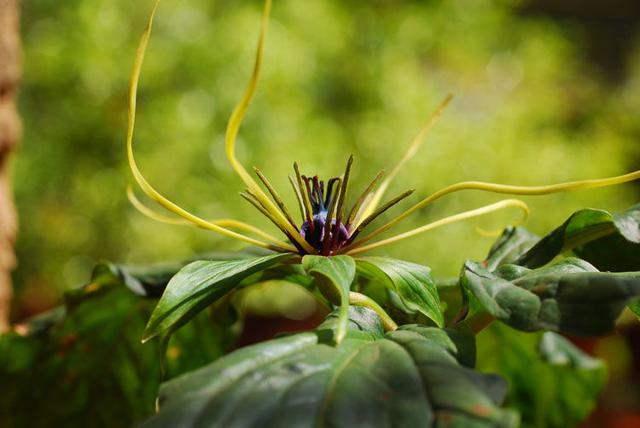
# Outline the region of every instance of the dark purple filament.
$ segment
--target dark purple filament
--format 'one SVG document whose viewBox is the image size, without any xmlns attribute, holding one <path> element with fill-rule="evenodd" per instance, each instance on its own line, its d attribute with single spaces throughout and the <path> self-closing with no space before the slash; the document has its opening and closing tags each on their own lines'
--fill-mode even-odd
<svg viewBox="0 0 640 428">
<path fill-rule="evenodd" d="M 335 185 L 341 180 L 337 178 L 331 178 L 328 182 L 325 188 L 325 181 L 319 180 L 318 176 L 310 177 L 302 176 L 306 191 L 312 210 L 311 215 L 312 221 L 305 221 L 300 228 L 300 234 L 308 243 L 322 254 L 327 255 L 333 254 L 347 242 L 349 238 L 349 231 L 342 221 L 338 222 L 337 218 L 342 216 L 333 215 L 329 216 L 329 211 L 335 204 L 334 198 L 338 198 L 343 190 L 344 186 Z M 327 227 L 328 216 L 331 218 L 331 227 Z"/>
</svg>

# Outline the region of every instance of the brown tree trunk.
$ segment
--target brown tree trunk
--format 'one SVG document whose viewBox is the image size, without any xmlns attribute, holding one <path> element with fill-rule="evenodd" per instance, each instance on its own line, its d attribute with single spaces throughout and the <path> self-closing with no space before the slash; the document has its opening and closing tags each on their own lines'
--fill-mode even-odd
<svg viewBox="0 0 640 428">
<path fill-rule="evenodd" d="M 16 262 L 13 247 L 17 229 L 17 218 L 13 203 L 8 171 L 8 157 L 19 141 L 21 133 L 21 126 L 15 103 L 15 96 L 21 70 L 20 65 L 21 56 L 19 26 L 19 0 L 0 0 L 0 332 L 5 331 L 9 325 L 9 311 L 12 292 L 10 271 L 14 268 Z"/>
</svg>

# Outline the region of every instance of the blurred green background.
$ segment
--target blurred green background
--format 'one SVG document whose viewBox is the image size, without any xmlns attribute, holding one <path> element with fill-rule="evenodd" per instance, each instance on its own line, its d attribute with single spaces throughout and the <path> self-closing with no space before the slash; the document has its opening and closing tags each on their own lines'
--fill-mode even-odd
<svg viewBox="0 0 640 428">
<path fill-rule="evenodd" d="M 421 151 L 397 178 L 388 196 L 409 188 L 417 188 L 413 201 L 455 181 L 474 179 L 516 184 L 540 184 L 619 174 L 640 167 L 640 121 L 640 34 L 633 29 L 633 15 L 618 17 L 629 31 L 606 32 L 606 19 L 594 36 L 592 23 L 578 15 L 548 9 L 553 2 L 492 1 L 324 0 L 275 0 L 263 72 L 257 97 L 240 132 L 239 156 L 246 166 L 259 166 L 293 206 L 287 178 L 295 159 L 307 174 L 339 175 L 349 154 L 356 157 L 352 189 L 363 188 L 379 169 L 390 169 L 438 103 L 449 91 L 455 94 L 454 102 L 428 137 Z M 14 159 L 13 174 L 21 227 L 17 248 L 19 265 L 14 275 L 16 290 L 15 319 L 59 302 L 62 290 L 84 283 L 96 261 L 145 262 L 185 258 L 196 252 L 237 248 L 241 245 L 206 231 L 159 224 L 143 217 L 130 207 L 124 193 L 130 178 L 125 158 L 126 90 L 134 52 L 152 2 L 116 0 L 23 1 L 24 78 L 18 103 L 25 125 L 24 143 Z M 200 215 L 212 218 L 233 217 L 271 228 L 238 194 L 243 187 L 225 160 L 223 142 L 226 122 L 250 75 L 262 4 L 258 1 L 166 1 L 161 6 L 141 79 L 136 145 L 138 159 L 146 177 L 172 200 Z M 450 226 L 391 246 L 381 252 L 431 266 L 438 276 L 455 275 L 464 259 L 481 259 L 494 239 L 477 235 L 474 226 L 496 229 L 514 220 L 514 211 L 471 222 Z M 620 210 L 638 201 L 638 186 L 633 185 L 526 199 L 533 211 L 527 227 L 543 234 L 580 207 Z M 468 191 L 445 198 L 397 227 L 399 232 L 455 212 L 498 200 L 497 196 Z"/>
<path fill-rule="evenodd" d="M 245 166 L 259 166 L 293 206 L 287 178 L 295 159 L 307 174 L 339 175 L 349 154 L 355 154 L 353 190 L 363 188 L 378 170 L 391 168 L 442 98 L 451 91 L 456 97 L 417 155 L 396 179 L 388 196 L 412 187 L 418 190 L 405 207 L 445 185 L 468 179 L 528 185 L 614 175 L 640 168 L 640 4 L 633 0 L 527 0 L 373 0 L 275 0 L 258 94 L 241 129 L 238 154 Z M 23 144 L 13 160 L 13 178 L 21 225 L 17 249 L 19 265 L 15 273 L 14 321 L 59 304 L 63 291 L 85 283 L 94 264 L 101 259 L 131 263 L 183 259 L 199 252 L 240 248 L 241 244 L 202 230 L 159 224 L 141 216 L 127 202 L 125 190 L 130 178 L 125 156 L 126 98 L 128 79 L 137 43 L 153 1 L 101 0 L 22 2 L 24 73 L 19 102 L 25 129 Z M 225 160 L 223 141 L 226 122 L 250 75 L 262 5 L 261 1 L 163 0 L 141 78 L 136 143 L 139 164 L 150 182 L 177 203 L 206 218 L 238 218 L 273 230 L 237 193 L 244 188 Z M 380 252 L 431 266 L 437 276 L 456 275 L 464 259 L 482 259 L 494 239 L 478 235 L 475 226 L 496 230 L 517 218 L 510 212 L 448 227 L 389 246 Z M 640 194 L 637 183 L 611 188 L 525 199 L 533 209 L 526 227 L 543 235 L 578 208 L 593 207 L 616 211 L 638 202 Z M 610 385 L 603 397 L 605 408 L 640 408 L 638 384 L 633 382 L 633 347 L 640 343 L 637 329 L 629 335 L 612 337 L 583 346 L 608 361 Z M 423 210 L 395 230 L 400 232 L 450 214 L 498 200 L 499 196 L 468 192 L 452 195 Z"/>
</svg>

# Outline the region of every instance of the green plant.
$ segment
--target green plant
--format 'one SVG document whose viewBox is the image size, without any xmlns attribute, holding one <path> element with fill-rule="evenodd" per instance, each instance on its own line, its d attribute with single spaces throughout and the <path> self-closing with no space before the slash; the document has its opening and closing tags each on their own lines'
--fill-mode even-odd
<svg viewBox="0 0 640 428">
<path fill-rule="evenodd" d="M 516 426 L 518 415 L 497 405 L 505 395 L 505 386 L 499 379 L 474 373 L 464 366 L 474 364 L 473 346 L 459 345 L 497 320 L 523 331 L 551 330 L 582 335 L 608 334 L 625 305 L 640 295 L 640 274 L 600 272 L 586 260 L 571 257 L 549 264 L 559 253 L 587 252 L 593 243 L 619 234 L 626 242 L 638 243 L 636 208 L 616 217 L 603 211 L 587 210 L 575 214 L 566 223 L 525 252 L 535 239 L 522 229 L 508 228 L 484 263 L 466 262 L 458 282 L 463 297 L 460 309 L 445 329 L 438 290 L 428 268 L 397 260 L 382 258 L 353 258 L 356 254 L 421 233 L 439 226 L 513 206 L 528 210 L 522 201 L 511 199 L 454 215 L 373 244 L 363 245 L 413 212 L 452 192 L 471 189 L 510 194 L 537 195 L 617 184 L 640 178 L 640 171 L 617 177 L 534 187 L 522 187 L 479 182 L 456 183 L 431 195 L 363 238 L 357 239 L 369 222 L 413 192 L 406 192 L 378 207 L 388 184 L 417 149 L 438 116 L 451 99 L 447 97 L 389 176 L 374 190 L 382 174 L 377 175 L 347 214 L 344 207 L 353 158 L 349 159 L 344 175 L 324 181 L 302 175 L 294 162 L 295 178 L 290 178 L 303 219 L 299 227 L 278 193 L 257 168 L 256 173 L 269 194 L 264 191 L 235 157 L 236 134 L 257 87 L 271 2 L 267 0 L 252 79 L 228 124 L 226 142 L 228 160 L 247 187 L 242 196 L 273 222 L 290 241 L 286 243 L 243 223 L 227 221 L 226 225 L 258 234 L 264 241 L 234 232 L 219 222 L 203 220 L 175 205 L 150 186 L 137 167 L 132 146 L 136 91 L 143 58 L 153 22 L 153 12 L 139 49 L 132 79 L 128 139 L 129 163 L 135 179 L 147 196 L 188 222 L 276 252 L 265 256 L 234 261 L 196 261 L 182 268 L 169 282 L 146 328 L 144 341 L 161 334 L 165 343 L 170 334 L 199 312 L 236 289 L 259 282 L 261 274 L 278 268 L 277 278 L 286 278 L 296 271 L 313 279 L 300 285 L 310 287 L 327 306 L 335 308 L 335 313 L 314 332 L 289 336 L 241 350 L 201 370 L 167 383 L 161 390 L 160 412 L 148 424 L 195 423 L 250 426 L 269 420 L 268 425 L 358 424 L 377 425 L 386 420 L 400 426 L 451 423 L 455 425 Z M 387 297 L 379 302 L 355 290 L 368 282 L 384 289 Z M 558 345 L 552 351 L 585 358 L 567 342 L 548 334 L 544 339 Z M 146 214 L 161 221 L 176 221 L 149 210 L 130 193 L 133 203 Z M 402 327 L 388 314 L 385 306 L 401 314 Z"/>
<path fill-rule="evenodd" d="M 637 254 L 640 237 L 640 206 L 619 214 L 590 209 L 579 211 L 542 239 L 519 227 L 507 227 L 482 263 L 467 261 L 457 279 L 442 281 L 434 279 L 428 267 L 384 257 L 363 257 L 358 254 L 447 224 L 513 206 L 528 212 L 523 201 L 509 199 L 445 218 L 382 241 L 367 243 L 407 216 L 447 194 L 468 189 L 520 195 L 534 195 L 617 184 L 639 178 L 639 171 L 617 177 L 535 187 L 521 187 L 478 182 L 463 182 L 438 191 L 362 238 L 360 234 L 379 214 L 404 199 L 408 191 L 379 207 L 388 184 L 412 155 L 449 99 L 445 100 L 388 177 L 374 190 L 380 174 L 356 201 L 350 213 L 344 210 L 352 158 L 343 176 L 328 180 L 325 187 L 317 178 L 302 176 L 296 164 L 292 182 L 303 220 L 299 227 L 277 192 L 260 171 L 255 171 L 266 189 L 266 193 L 235 158 L 235 136 L 257 85 L 270 4 L 267 0 L 254 72 L 246 93 L 231 118 L 227 134 L 227 156 L 247 188 L 244 196 L 284 232 L 288 243 L 250 225 L 234 220 L 208 221 L 187 212 L 157 192 L 142 175 L 134 159 L 132 142 L 138 79 L 153 20 L 153 13 L 141 42 L 132 77 L 127 150 L 132 174 L 146 195 L 180 218 L 167 217 L 144 206 L 130 190 L 130 199 L 141 212 L 160 221 L 183 224 L 187 222 L 263 248 L 264 252 L 206 256 L 161 269 L 143 270 L 107 265 L 97 268 L 92 282 L 79 293 L 91 295 L 100 290 L 122 293 L 124 284 L 145 297 L 161 296 L 149 318 L 142 340 L 160 336 L 159 351 L 166 355 L 173 334 L 189 333 L 203 315 L 222 337 L 230 333 L 223 320 L 234 317 L 234 296 L 275 279 L 306 289 L 332 313 L 313 331 L 287 335 L 235 351 L 199 369 L 173 369 L 165 362 L 165 377 L 184 373 L 160 385 L 159 411 L 146 422 L 145 426 L 517 426 L 521 412 L 525 425 L 556 426 L 578 422 L 587 415 L 605 379 L 602 363 L 587 356 L 555 332 L 590 336 L 610 333 L 619 314 L 640 297 L 640 277 Z M 513 390 L 534 396 L 543 376 L 565 378 L 553 403 L 520 401 L 510 396 L 504 378 L 475 371 L 477 333 L 494 333 L 498 351 L 517 353 L 491 368 L 515 380 L 527 367 L 514 364 L 524 360 L 539 370 L 541 378 L 510 385 Z M 45 330 L 53 342 L 59 341 L 56 331 L 78 315 L 71 303 L 65 314 L 50 322 Z M 185 345 L 177 345 L 186 355 L 212 332 L 206 329 Z M 525 332 L 552 331 L 528 336 L 523 343 L 519 334 L 500 325 Z M 26 339 L 19 334 L 3 340 L 15 343 Z M 513 408 L 502 407 L 505 397 Z"/>
</svg>

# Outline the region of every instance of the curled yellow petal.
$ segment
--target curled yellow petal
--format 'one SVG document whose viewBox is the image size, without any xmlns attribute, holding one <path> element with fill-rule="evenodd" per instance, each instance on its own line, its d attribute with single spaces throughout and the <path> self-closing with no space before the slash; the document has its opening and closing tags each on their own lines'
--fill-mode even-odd
<svg viewBox="0 0 640 428">
<path fill-rule="evenodd" d="M 381 183 L 379 187 L 373 194 L 370 200 L 367 202 L 362 211 L 354 223 L 356 227 L 360 222 L 373 213 L 381 201 L 390 184 L 406 163 L 414 157 L 424 141 L 424 139 L 453 98 L 453 94 L 448 94 L 441 102 L 429 118 L 425 126 L 421 129 L 407 149 L 403 156 L 387 176 Z"/>
<path fill-rule="evenodd" d="M 227 157 L 232 167 L 262 205 L 279 227 L 287 231 L 288 235 L 293 239 L 307 252 L 311 254 L 317 254 L 316 250 L 302 238 L 298 230 L 293 227 L 284 215 L 269 198 L 258 184 L 236 158 L 235 149 L 236 141 L 240 126 L 256 91 L 262 64 L 265 41 L 272 1 L 266 0 L 263 15 L 252 75 L 241 99 L 233 111 L 228 123 L 225 139 Z"/>
<path fill-rule="evenodd" d="M 382 226 L 375 230 L 369 235 L 361 239 L 360 243 L 367 242 L 370 238 L 384 232 L 414 212 L 426 206 L 447 195 L 464 190 L 477 190 L 494 193 L 502 194 L 526 196 L 536 196 L 571 191 L 611 186 L 628 182 L 640 179 L 640 169 L 633 172 L 617 176 L 598 179 L 592 179 L 568 182 L 549 185 L 535 186 L 518 186 L 475 181 L 460 182 L 446 187 L 435 192 L 408 209 L 401 214 Z"/>
<path fill-rule="evenodd" d="M 148 207 L 141 201 L 136 196 L 131 186 L 127 187 L 127 198 L 135 209 L 146 217 L 159 222 L 167 224 L 199 227 L 193 223 L 182 218 L 173 218 L 159 213 Z M 231 219 L 219 219 L 215 220 L 207 220 L 211 223 L 222 227 L 239 230 L 255 234 L 278 246 L 287 251 L 296 251 L 295 247 L 291 245 L 279 240 L 271 235 L 252 225 L 239 221 Z"/>
<path fill-rule="evenodd" d="M 476 233 L 483 237 L 497 237 L 501 235 L 503 233 L 503 229 L 488 230 L 480 227 L 475 227 Z"/>
<path fill-rule="evenodd" d="M 506 199 L 501 201 L 475 209 L 466 211 L 435 221 L 414 229 L 378 242 L 363 246 L 359 246 L 360 242 L 356 242 L 351 246 L 344 249 L 346 253 L 351 255 L 360 253 L 384 246 L 443 226 L 487 214 L 507 208 L 517 208 L 521 209 L 523 214 L 520 223 L 524 222 L 528 216 L 529 210 L 527 205 L 523 201 L 516 199 Z"/>
<path fill-rule="evenodd" d="M 161 194 L 152 186 L 148 182 L 142 174 L 136 162 L 133 151 L 133 137 L 135 125 L 137 96 L 137 90 L 142 66 L 147 46 L 149 41 L 154 19 L 160 0 L 156 0 L 151 13 L 146 27 L 142 35 L 136 54 L 129 86 L 128 109 L 127 148 L 127 155 L 129 167 L 135 180 L 146 195 L 167 210 L 192 223 L 202 228 L 215 231 L 232 238 L 237 239 L 250 244 L 262 247 L 281 251 L 282 249 L 266 242 L 249 237 L 227 229 L 218 225 L 205 220 L 185 210 L 166 198 Z"/>
</svg>

